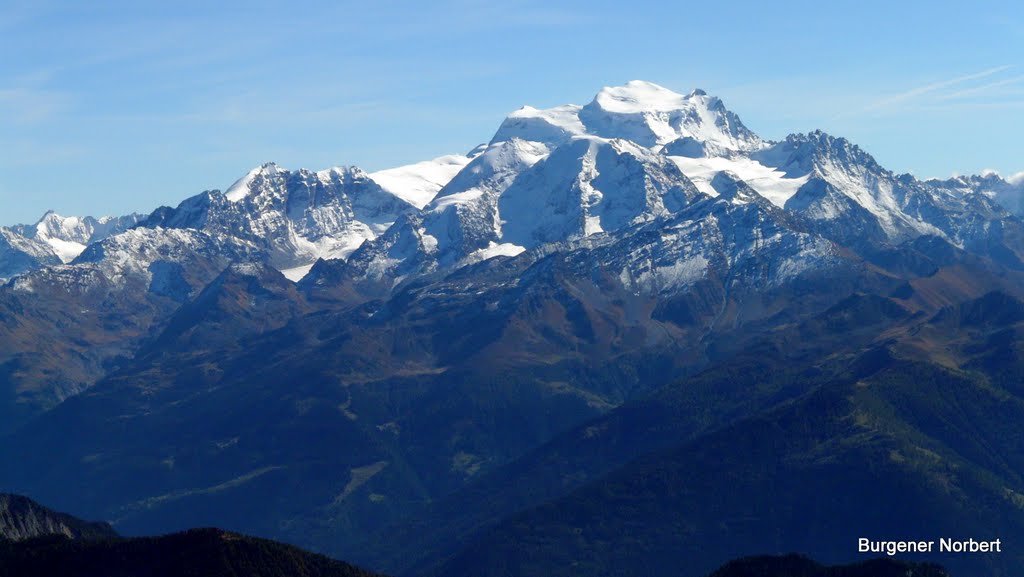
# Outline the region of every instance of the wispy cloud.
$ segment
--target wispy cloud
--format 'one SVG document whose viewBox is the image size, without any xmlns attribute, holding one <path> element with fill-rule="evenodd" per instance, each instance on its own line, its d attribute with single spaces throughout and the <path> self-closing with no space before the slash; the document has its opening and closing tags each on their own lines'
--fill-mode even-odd
<svg viewBox="0 0 1024 577">
<path fill-rule="evenodd" d="M 43 123 L 53 120 L 70 105 L 71 97 L 66 93 L 37 86 L 16 84 L 5 87 L 0 85 L 0 117 L 5 122 L 22 125 Z"/>
<path fill-rule="evenodd" d="M 1006 91 L 996 90 L 1001 88 L 1021 85 L 1024 81 L 1024 75 L 1008 78 L 974 87 L 960 89 L 949 93 L 938 95 L 937 99 L 945 101 L 961 99 L 980 96 L 1003 95 Z M 1021 91 L 1012 91 L 1011 94 L 1017 94 Z"/>
<path fill-rule="evenodd" d="M 1013 111 L 1024 110 L 1024 98 L 1009 99 L 1001 98 L 994 100 L 971 100 L 955 101 L 940 103 L 923 103 L 914 106 L 913 110 L 916 111 L 934 113 L 945 113 L 961 111 Z"/>
<path fill-rule="evenodd" d="M 989 84 L 991 85 L 966 88 L 960 88 L 973 82 L 994 76 L 1013 68 L 1009 65 L 1004 65 L 973 73 L 959 76 L 949 79 L 930 83 L 879 99 L 869 104 L 864 108 L 865 112 L 885 110 L 930 98 L 947 99 L 953 94 L 972 91 L 976 94 L 990 88 L 1005 85 L 1009 81 L 1002 81 Z M 943 90 L 957 88 L 951 93 L 943 92 Z"/>
</svg>

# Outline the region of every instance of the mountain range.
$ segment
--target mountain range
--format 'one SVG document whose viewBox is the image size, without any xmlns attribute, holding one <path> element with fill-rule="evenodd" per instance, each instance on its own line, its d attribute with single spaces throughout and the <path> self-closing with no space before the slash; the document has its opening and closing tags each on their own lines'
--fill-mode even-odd
<svg viewBox="0 0 1024 577">
<path fill-rule="evenodd" d="M 123 534 L 153 534 L 211 525 L 290 542 L 397 575 L 665 574 L 698 577 L 739 556 L 800 551 L 831 564 L 855 561 L 854 533 L 968 530 L 1024 539 L 1024 447 L 1019 445 L 1024 307 L 1024 187 L 993 175 L 924 181 L 886 170 L 854 143 L 817 131 L 769 142 L 754 133 L 716 97 L 636 81 L 603 89 L 586 106 L 525 107 L 508 115 L 490 141 L 468 152 L 369 174 L 356 167 L 290 171 L 268 162 L 223 191 L 210 190 L 142 217 L 65 219 L 49 213 L 38 224 L 0 229 L 0 390 L 0 459 L 20 465 L 0 472 L 0 486 L 111 522 Z M 1014 552 L 937 560 L 965 574 L 1011 575 L 1024 556 Z"/>
</svg>

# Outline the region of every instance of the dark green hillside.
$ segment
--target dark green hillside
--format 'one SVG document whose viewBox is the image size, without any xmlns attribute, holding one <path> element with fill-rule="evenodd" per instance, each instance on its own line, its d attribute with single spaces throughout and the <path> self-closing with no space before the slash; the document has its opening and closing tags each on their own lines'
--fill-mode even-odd
<svg viewBox="0 0 1024 577">
<path fill-rule="evenodd" d="M 214 529 L 200 529 L 162 537 L 92 541 L 78 541 L 56 536 L 38 538 L 19 543 L 0 540 L 0 577 L 27 577 L 50 576 L 75 577 L 370 577 L 374 574 L 341 562 L 275 542 L 243 536 Z"/>
<path fill-rule="evenodd" d="M 795 555 L 774 557 L 750 557 L 731 562 L 714 572 L 708 577 L 950 577 L 944 569 L 932 564 L 916 564 L 894 560 L 874 560 L 852 565 L 827 567 L 801 556 Z"/>
<path fill-rule="evenodd" d="M 856 560 L 857 537 L 905 535 L 924 538 L 953 537 L 988 539 L 1024 534 L 1024 482 L 1018 474 L 1024 439 L 1017 424 L 1024 421 L 1024 403 L 980 378 L 930 365 L 893 360 L 875 374 L 831 383 L 801 398 L 669 450 L 642 458 L 562 498 L 522 513 L 478 534 L 463 550 L 435 568 L 431 575 L 475 576 L 578 575 L 606 576 L 627 574 L 701 576 L 727 560 L 757 551 L 768 553 L 803 551 L 828 562 Z M 967 575 L 1010 576 L 1024 563 L 1022 552 L 1009 545 L 1003 555 L 941 556 L 931 559 Z"/>
<path fill-rule="evenodd" d="M 415 572 L 454 552 L 469 535 L 500 520 L 503 515 L 529 508 L 560 496 L 640 456 L 674 447 L 714 430 L 787 402 L 845 373 L 871 373 L 893 360 L 885 349 L 872 349 L 851 363 L 855 351 L 870 347 L 880 334 L 901 322 L 920 322 L 919 318 L 889 299 L 870 295 L 852 295 L 807 321 L 768 336 L 722 364 L 662 388 L 647 397 L 637 399 L 556 438 L 535 451 L 477 480 L 466 488 L 419 511 L 405 524 L 388 528 L 370 537 L 361 549 L 362 560 L 392 573 Z M 829 327 L 847 325 L 852 314 L 861 318 L 856 331 L 838 333 Z"/>
</svg>

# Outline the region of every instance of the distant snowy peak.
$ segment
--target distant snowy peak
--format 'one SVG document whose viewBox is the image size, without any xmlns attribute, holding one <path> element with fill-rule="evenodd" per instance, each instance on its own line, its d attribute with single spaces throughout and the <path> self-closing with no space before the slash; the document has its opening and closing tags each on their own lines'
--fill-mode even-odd
<svg viewBox="0 0 1024 577">
<path fill-rule="evenodd" d="M 448 183 L 468 164 L 481 153 L 483 149 L 476 149 L 467 155 L 448 155 L 417 163 L 370 173 L 369 177 L 385 190 L 419 209 L 427 205 L 437 194 Z"/>
<path fill-rule="evenodd" d="M 891 173 L 880 166 L 872 156 L 845 138 L 833 136 L 819 130 L 804 134 L 791 134 L 783 141 L 756 152 L 752 156 L 767 165 L 775 167 L 792 177 L 803 176 L 816 171 L 820 174 L 840 168 L 847 170 L 855 169 L 891 177 Z"/>
<path fill-rule="evenodd" d="M 421 236 L 428 252 L 435 255 L 443 266 L 453 266 L 473 252 L 490 246 L 500 235 L 498 204 L 500 196 L 522 173 L 546 157 L 551 151 L 544 143 L 513 138 L 507 141 L 493 143 L 453 178 L 423 210 L 422 229 L 417 234 Z"/>
<path fill-rule="evenodd" d="M 623 86 L 603 88 L 593 101 L 580 110 L 579 117 L 589 133 L 609 138 L 623 138 L 647 147 L 660 146 L 681 138 L 688 138 L 730 150 L 755 150 L 763 145 L 761 139 L 743 125 L 738 116 L 726 109 L 721 100 L 698 89 L 685 96 L 649 82 L 632 81 Z"/>
<path fill-rule="evenodd" d="M 0 228 L 0 285 L 11 278 L 42 267 L 61 263 L 60 259 L 49 244 L 37 239 L 26 237 L 11 228 Z"/>
<path fill-rule="evenodd" d="M 806 134 L 792 134 L 779 143 L 760 142 L 757 148 L 744 151 L 722 148 L 710 142 L 684 137 L 673 141 L 662 147 L 662 153 L 670 157 L 701 191 L 713 196 L 720 193 L 712 183 L 719 175 L 727 173 L 742 180 L 754 190 L 780 208 L 785 207 L 810 181 L 822 181 L 831 185 L 830 190 L 847 196 L 875 212 L 896 209 L 896 203 L 884 183 L 894 179 L 893 175 L 877 164 L 873 157 L 844 138 L 835 138 L 819 130 Z M 834 210 L 821 209 L 817 214 L 823 218 L 838 217 L 844 212 L 834 205 Z M 820 184 L 810 186 L 816 191 L 823 190 Z M 790 208 L 801 203 L 799 198 Z M 889 220 L 891 215 L 883 214 Z"/>
<path fill-rule="evenodd" d="M 815 131 L 808 134 L 796 134 L 749 155 L 750 159 L 775 170 L 794 182 L 805 182 L 783 202 L 785 209 L 813 222 L 817 231 L 831 239 L 848 246 L 896 243 L 923 235 L 939 236 L 958 246 L 983 246 L 990 231 L 984 223 L 1009 216 L 992 198 L 996 196 L 1009 197 L 1009 189 L 985 189 L 984 181 L 994 186 L 999 182 L 978 177 L 978 181 L 922 182 L 910 175 L 897 175 L 879 165 L 872 156 L 846 139 Z M 991 192 L 977 195 L 984 189 Z"/>
<path fill-rule="evenodd" d="M 703 90 L 694 90 L 689 96 L 685 96 L 653 83 L 639 80 L 633 80 L 622 86 L 606 87 L 599 91 L 592 103 L 609 113 L 620 114 L 652 113 L 657 112 L 672 112 L 687 108 L 692 98 L 707 96 Z"/>
<path fill-rule="evenodd" d="M 265 188 L 260 184 L 272 180 L 278 177 L 284 172 L 275 163 L 271 162 L 262 165 L 251 170 L 244 176 L 231 185 L 224 193 L 224 197 L 231 202 L 239 202 Z"/>
<path fill-rule="evenodd" d="M 136 225 L 144 216 L 133 214 L 116 217 L 105 216 L 100 218 L 71 216 L 66 218 L 53 211 L 48 211 L 35 225 L 20 225 L 13 228 L 25 237 L 41 241 L 49 245 L 61 260 L 66 263 L 72 261 L 90 244 L 120 233 Z"/>
<path fill-rule="evenodd" d="M 365 241 L 381 234 L 401 215 L 417 209 L 414 205 L 377 184 L 367 173 L 356 167 L 337 167 L 315 172 L 308 170 L 288 171 L 273 163 L 267 163 L 250 171 L 224 193 L 209 191 L 185 200 L 176 208 L 157 209 L 142 226 L 200 230 L 239 238 L 267 250 L 273 267 L 298 275 L 319 258 L 345 258 Z"/>
<path fill-rule="evenodd" d="M 932 206 L 937 202 L 913 182 L 904 182 L 878 164 L 872 156 L 846 139 L 832 136 L 820 130 L 809 133 L 789 135 L 785 140 L 753 154 L 752 158 L 783 173 L 789 178 L 806 178 L 806 182 L 785 203 L 785 208 L 821 224 L 820 230 L 829 237 L 844 243 L 872 242 L 899 242 L 922 234 L 945 235 L 929 220 L 939 211 L 921 210 L 925 205 Z"/>
<path fill-rule="evenodd" d="M 656 148 L 680 139 L 687 139 L 699 145 L 692 150 L 725 151 L 749 151 L 761 148 L 764 144 L 759 137 L 744 126 L 737 115 L 726 109 L 721 100 L 698 90 L 682 95 L 650 82 L 632 81 L 623 86 L 603 88 L 587 106 L 566 105 L 543 109 L 526 106 L 510 114 L 504 121 L 493 138 L 492 143 L 518 139 L 542 143 L 552 149 L 578 136 L 585 135 L 628 140 L 645 147 Z"/>
<path fill-rule="evenodd" d="M 394 222 L 394 211 L 406 210 L 412 205 L 395 194 L 384 189 L 359 167 L 335 167 L 315 172 L 305 169 L 294 171 L 284 170 L 272 162 L 251 171 L 226 191 L 223 195 L 228 202 L 244 205 L 246 212 L 276 211 L 285 213 L 293 220 L 308 216 L 311 211 L 331 206 L 336 206 L 350 212 L 357 220 L 379 224 Z"/>
<path fill-rule="evenodd" d="M 926 183 L 949 193 L 962 195 L 981 194 L 993 200 L 1007 210 L 1018 216 L 1024 216 L 1024 179 L 1021 174 L 1005 179 L 995 172 L 987 172 L 981 175 L 957 176 L 946 180 L 930 179 Z"/>
<path fill-rule="evenodd" d="M 436 212 L 454 203 L 458 204 L 463 200 L 486 193 L 501 193 L 522 172 L 547 156 L 551 150 L 544 142 L 512 138 L 506 141 L 501 141 L 490 144 L 483 152 L 469 163 L 444 186 L 432 202 L 425 207 L 426 212 Z"/>
<path fill-rule="evenodd" d="M 94 232 L 94 225 L 99 223 L 93 218 L 64 217 L 50 210 L 40 219 L 34 227 L 34 237 L 42 240 L 57 239 L 84 245 L 88 243 Z"/>
<path fill-rule="evenodd" d="M 71 264 L 59 264 L 36 270 L 16 278 L 13 282 L 14 290 L 27 293 L 55 289 L 76 294 L 113 289 L 136 289 L 181 301 L 203 286 L 233 261 L 265 260 L 266 255 L 259 247 L 236 238 L 220 234 L 210 234 L 195 230 L 134 228 L 90 245 Z"/>
</svg>

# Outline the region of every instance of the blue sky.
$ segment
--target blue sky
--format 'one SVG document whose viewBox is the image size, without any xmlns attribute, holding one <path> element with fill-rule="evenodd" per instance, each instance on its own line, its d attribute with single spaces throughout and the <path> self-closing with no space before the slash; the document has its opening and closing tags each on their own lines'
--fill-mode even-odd
<svg viewBox="0 0 1024 577">
<path fill-rule="evenodd" d="M 64 214 L 101 214 L 149 210 L 210 188 L 225 188 L 252 167 L 270 159 L 290 168 L 352 164 L 373 170 L 466 150 L 489 139 L 506 113 L 528 103 L 540 107 L 589 101 L 600 87 L 643 78 L 684 93 L 698 86 L 719 97 L 755 131 L 769 139 L 820 128 L 860 144 L 888 168 L 925 177 L 994 169 L 1006 175 L 1024 171 L 1024 8 L 1013 2 L 932 3 L 928 2 L 704 2 L 566 2 L 442 0 L 433 3 L 316 1 L 268 2 L 77 2 L 0 0 L 0 224 L 33 221 L 49 208 Z"/>
</svg>

